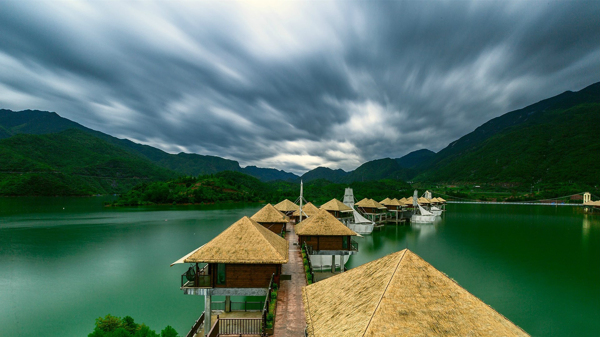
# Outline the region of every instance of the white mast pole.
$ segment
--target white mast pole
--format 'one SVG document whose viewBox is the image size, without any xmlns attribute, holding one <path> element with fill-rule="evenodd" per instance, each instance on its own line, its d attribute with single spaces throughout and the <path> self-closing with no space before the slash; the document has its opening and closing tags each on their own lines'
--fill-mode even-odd
<svg viewBox="0 0 600 337">
<path fill-rule="evenodd" d="M 303 192 L 303 183 L 301 179 L 300 196 L 299 200 L 300 198 L 299 205 L 300 209 L 299 214 L 300 212 L 299 222 L 303 221 L 302 220 L 302 214 L 303 210 L 302 210 Z"/>
</svg>

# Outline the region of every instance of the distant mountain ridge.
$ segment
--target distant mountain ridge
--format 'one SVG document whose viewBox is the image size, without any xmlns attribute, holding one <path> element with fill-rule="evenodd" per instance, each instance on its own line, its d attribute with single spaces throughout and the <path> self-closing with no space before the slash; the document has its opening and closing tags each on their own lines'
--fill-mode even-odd
<svg viewBox="0 0 600 337">
<path fill-rule="evenodd" d="M 411 152 L 404 156 L 400 158 L 395 159 L 401 167 L 411 169 L 409 168 L 414 168 L 433 157 L 436 153 L 430 150 L 426 149 L 422 149 Z"/>
<path fill-rule="evenodd" d="M 533 184 L 539 182 L 580 182 L 596 186 L 600 181 L 600 169 L 597 165 L 600 161 L 600 140 L 598 136 L 600 128 L 600 83 L 595 83 L 577 92 L 568 91 L 520 109 L 504 114 L 485 123 L 470 133 L 451 143 L 445 148 L 417 167 L 420 173 L 416 179 L 420 181 L 443 182 L 477 181 L 482 182 L 501 182 L 512 181 Z"/>
<path fill-rule="evenodd" d="M 189 175 L 212 174 L 223 171 L 236 171 L 248 174 L 264 181 L 277 180 L 293 181 L 299 177 L 294 174 L 270 168 L 264 169 L 253 166 L 241 168 L 237 161 L 222 158 L 215 156 L 183 153 L 171 154 L 150 146 L 136 143 L 126 139 L 120 139 L 98 131 L 90 129 L 68 119 L 64 118 L 53 112 L 34 110 L 15 111 L 0 109 L 0 139 L 6 138 L 19 134 L 45 134 L 56 133 L 70 129 L 77 129 L 99 138 L 134 154 L 147 159 L 159 166 L 182 174 Z"/>
</svg>

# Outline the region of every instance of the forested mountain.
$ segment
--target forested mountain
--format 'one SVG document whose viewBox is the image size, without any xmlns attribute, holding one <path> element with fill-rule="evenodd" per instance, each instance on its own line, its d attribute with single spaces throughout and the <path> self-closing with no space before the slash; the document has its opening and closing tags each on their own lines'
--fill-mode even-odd
<svg viewBox="0 0 600 337">
<path fill-rule="evenodd" d="M 414 168 L 418 166 L 424 162 L 435 156 L 435 152 L 427 149 L 423 149 L 414 151 L 400 158 L 395 159 L 401 167 L 406 168 Z"/>
<path fill-rule="evenodd" d="M 342 182 L 349 183 L 357 181 L 372 181 L 384 179 L 389 179 L 406 181 L 412 178 L 412 172 L 408 169 L 401 167 L 396 160 L 387 158 L 370 161 L 365 163 L 349 173 L 342 180 Z"/>
<path fill-rule="evenodd" d="M 304 182 L 308 182 L 313 180 L 322 179 L 327 180 L 331 182 L 341 182 L 344 177 L 348 175 L 348 173 L 341 169 L 334 170 L 326 167 L 318 167 L 309 171 L 302 175 L 301 178 Z"/>
<path fill-rule="evenodd" d="M 57 133 L 39 135 L 29 134 L 20 134 L 0 140 L 0 195 L 82 195 L 114 193 L 124 192 L 141 182 L 172 179 L 178 174 L 174 172 L 157 166 L 151 162 L 80 130 L 70 129 Z"/>
<path fill-rule="evenodd" d="M 136 143 L 126 139 L 121 139 L 90 129 L 70 120 L 64 118 L 53 112 L 41 111 L 36 110 L 14 111 L 1 109 L 0 114 L 0 139 L 10 137 L 17 134 L 47 134 L 59 132 L 69 129 L 77 129 L 99 138 L 107 142 L 151 161 L 157 165 L 184 175 L 190 175 L 209 174 L 224 171 L 237 171 L 249 174 L 265 181 L 280 179 L 284 180 L 297 179 L 296 175 L 286 172 L 273 169 L 266 169 L 255 167 L 241 168 L 237 161 L 222 158 L 215 156 L 182 153 L 176 154 L 170 154 L 153 147 Z"/>
<path fill-rule="evenodd" d="M 526 183 L 570 181 L 597 185 L 600 179 L 600 137 L 600 83 L 596 83 L 577 92 L 567 92 L 495 118 L 484 124 L 471 133 L 450 144 L 418 168 L 422 171 L 417 180 L 440 182 L 460 181 L 485 182 L 519 182 Z"/>
</svg>

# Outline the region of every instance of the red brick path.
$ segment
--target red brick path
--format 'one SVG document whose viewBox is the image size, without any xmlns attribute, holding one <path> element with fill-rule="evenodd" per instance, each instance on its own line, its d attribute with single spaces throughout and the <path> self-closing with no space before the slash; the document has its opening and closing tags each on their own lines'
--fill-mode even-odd
<svg viewBox="0 0 600 337">
<path fill-rule="evenodd" d="M 304 272 L 300 247 L 293 244 L 297 242 L 297 236 L 294 231 L 293 225 L 288 223 L 286 237 L 289 243 L 289 263 L 282 265 L 282 274 L 291 275 L 291 280 L 281 281 L 281 287 L 278 292 L 277 301 L 277 311 L 274 328 L 274 336 L 277 337 L 303 337 L 306 324 L 302 299 L 302 287 L 306 286 L 306 282 Z"/>
</svg>

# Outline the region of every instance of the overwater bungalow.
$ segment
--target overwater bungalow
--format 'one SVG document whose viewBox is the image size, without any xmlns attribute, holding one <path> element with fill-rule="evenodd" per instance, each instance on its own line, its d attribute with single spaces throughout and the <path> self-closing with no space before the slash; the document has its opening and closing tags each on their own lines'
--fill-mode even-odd
<svg viewBox="0 0 600 337">
<path fill-rule="evenodd" d="M 387 198 L 383 200 L 379 203 L 381 204 L 387 208 L 388 213 L 391 213 L 391 217 L 389 217 L 388 221 L 398 224 L 402 219 L 403 204 L 399 201 L 400 200 Z"/>
<path fill-rule="evenodd" d="M 302 210 L 302 218 L 303 220 L 313 215 L 318 214 L 319 210 L 315 205 L 310 202 L 306 203 L 308 204 L 303 205 Z M 295 211 L 294 211 L 290 218 L 293 222 L 298 223 L 299 221 L 300 215 L 300 211 L 299 209 Z"/>
<path fill-rule="evenodd" d="M 365 198 L 360 201 L 355 204 L 355 205 L 364 216 L 378 224 L 381 224 L 385 220 L 387 208 L 383 205 L 372 199 Z"/>
<path fill-rule="evenodd" d="M 251 219 L 257 222 L 262 225 L 266 228 L 277 234 L 282 234 L 283 231 L 285 231 L 286 224 L 290 221 L 288 217 L 281 212 L 276 209 L 273 205 L 267 203 L 267 205 L 253 215 L 252 215 Z"/>
<path fill-rule="evenodd" d="M 345 223 L 349 220 L 353 219 L 353 209 L 346 205 L 340 201 L 338 199 L 334 198 L 320 207 L 320 209 L 324 209 L 330 213 L 336 218 L 344 223 Z"/>
<path fill-rule="evenodd" d="M 326 210 L 322 209 L 318 213 L 299 223 L 296 227 L 295 231 L 298 236 L 299 244 L 302 245 L 306 244 L 307 248 L 313 267 L 318 268 L 322 268 L 330 265 L 333 272 L 338 264 L 342 272 L 349 256 L 358 252 L 358 244 L 351 239 L 352 236 L 357 236 L 358 234 L 347 227 Z"/>
<path fill-rule="evenodd" d="M 292 215 L 294 211 L 299 210 L 299 206 L 296 204 L 287 199 L 286 199 L 273 206 L 278 210 L 287 216 L 291 216 Z"/>
<path fill-rule="evenodd" d="M 438 270 L 408 249 L 404 249 L 347 271 L 303 288 L 302 293 L 307 325 L 306 332 L 309 337 L 332 336 L 528 336 L 527 333 Z"/>
<path fill-rule="evenodd" d="M 288 242 L 284 239 L 248 217 L 243 217 L 207 243 L 186 255 L 172 264 L 185 263 L 193 264 L 181 277 L 181 288 L 185 295 L 198 295 L 205 296 L 205 326 L 210 327 L 211 296 L 226 296 L 228 301 L 229 296 L 266 296 L 269 285 L 272 279 L 278 283 L 281 272 L 281 265 L 288 262 Z"/>
</svg>

